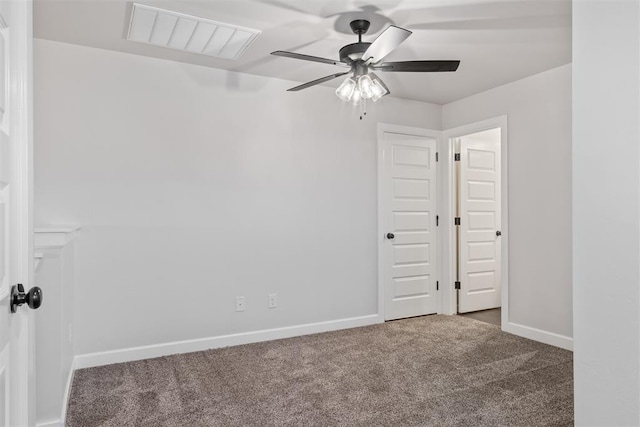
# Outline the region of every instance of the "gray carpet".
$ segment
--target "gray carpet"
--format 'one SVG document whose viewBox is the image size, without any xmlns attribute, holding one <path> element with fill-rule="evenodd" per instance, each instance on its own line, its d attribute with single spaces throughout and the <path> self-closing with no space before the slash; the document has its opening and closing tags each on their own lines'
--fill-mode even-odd
<svg viewBox="0 0 640 427">
<path fill-rule="evenodd" d="M 461 317 L 435 315 L 390 322 L 379 325 L 281 340 L 158 358 L 80 370 L 75 373 L 67 415 L 68 427 L 109 426 L 119 427 L 130 426 L 573 426 L 573 388 L 571 352 L 503 333 L 497 326 Z"/>
</svg>

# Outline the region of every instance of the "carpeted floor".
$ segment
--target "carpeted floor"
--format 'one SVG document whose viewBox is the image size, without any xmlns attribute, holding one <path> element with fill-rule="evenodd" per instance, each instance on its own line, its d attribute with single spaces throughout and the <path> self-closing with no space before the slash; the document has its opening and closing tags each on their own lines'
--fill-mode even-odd
<svg viewBox="0 0 640 427">
<path fill-rule="evenodd" d="M 327 333 L 79 370 L 75 373 L 68 410 L 67 427 L 110 426 L 489 426 L 573 426 L 572 353 L 502 332 L 497 326 L 458 316 L 435 315 L 390 322 L 379 325 Z"/>
</svg>

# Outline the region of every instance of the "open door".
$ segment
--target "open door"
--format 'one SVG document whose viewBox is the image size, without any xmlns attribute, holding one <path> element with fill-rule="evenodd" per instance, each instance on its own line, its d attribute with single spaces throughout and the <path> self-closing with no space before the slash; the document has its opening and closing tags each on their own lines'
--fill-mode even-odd
<svg viewBox="0 0 640 427">
<path fill-rule="evenodd" d="M 500 128 L 464 136 L 459 138 L 459 182 L 458 191 L 459 199 L 458 254 L 459 266 L 458 277 L 459 283 L 458 312 L 463 313 L 501 307 L 501 181 Z"/>
<path fill-rule="evenodd" d="M 32 169 L 32 124 L 31 120 L 32 102 L 32 5 L 30 0 L 0 1 L 0 426 L 30 426 L 35 424 L 34 343 L 32 312 L 27 306 L 37 308 L 41 299 L 36 289 L 20 294 L 18 283 L 29 289 L 33 276 L 33 260 L 31 195 Z"/>
</svg>

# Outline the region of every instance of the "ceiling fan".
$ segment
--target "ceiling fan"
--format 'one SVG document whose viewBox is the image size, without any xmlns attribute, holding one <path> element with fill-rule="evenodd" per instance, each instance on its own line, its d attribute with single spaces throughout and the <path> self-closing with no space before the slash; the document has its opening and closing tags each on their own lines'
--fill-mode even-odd
<svg viewBox="0 0 640 427">
<path fill-rule="evenodd" d="M 376 101 L 390 92 L 386 85 L 374 72 L 455 72 L 460 64 L 460 60 L 421 60 L 394 62 L 382 62 L 383 58 L 394 50 L 411 35 L 411 31 L 392 25 L 383 31 L 372 43 L 362 42 L 362 35 L 366 33 L 371 23 L 363 18 L 349 22 L 352 32 L 358 35 L 358 42 L 343 46 L 339 51 L 340 61 L 286 51 L 273 51 L 272 55 L 328 64 L 349 68 L 349 70 L 317 79 L 289 89 L 287 91 L 299 91 L 337 78 L 352 73 L 336 90 L 337 96 L 345 101 L 352 101 L 356 103 L 370 99 Z"/>
</svg>

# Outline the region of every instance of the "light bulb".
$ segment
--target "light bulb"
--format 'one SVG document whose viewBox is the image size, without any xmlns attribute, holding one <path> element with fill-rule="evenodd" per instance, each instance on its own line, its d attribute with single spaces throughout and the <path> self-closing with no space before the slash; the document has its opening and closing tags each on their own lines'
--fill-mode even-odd
<svg viewBox="0 0 640 427">
<path fill-rule="evenodd" d="M 383 85 L 379 79 L 374 79 L 373 81 L 372 94 L 372 100 L 375 102 L 384 96 L 389 93 L 388 91 Z"/>
<path fill-rule="evenodd" d="M 358 88 L 362 97 L 365 99 L 370 99 L 373 95 L 373 89 L 374 83 L 370 76 L 365 74 L 358 78 Z"/>
<path fill-rule="evenodd" d="M 356 82 L 352 78 L 348 78 L 336 89 L 336 95 L 341 99 L 346 102 L 350 101 L 355 92 L 356 86 Z"/>
<path fill-rule="evenodd" d="M 351 99 L 354 104 L 358 104 L 362 98 L 361 93 L 359 89 L 356 89 L 353 93 L 352 99 Z"/>
</svg>

